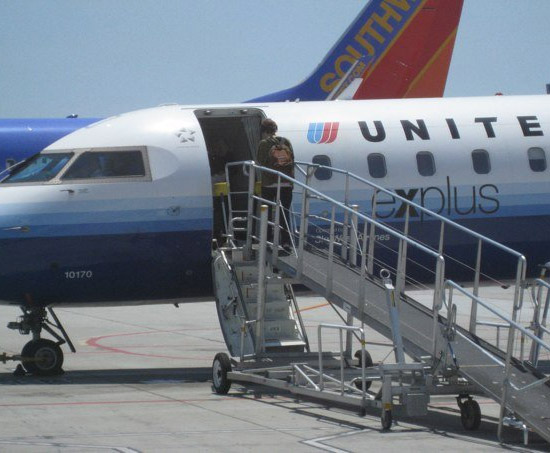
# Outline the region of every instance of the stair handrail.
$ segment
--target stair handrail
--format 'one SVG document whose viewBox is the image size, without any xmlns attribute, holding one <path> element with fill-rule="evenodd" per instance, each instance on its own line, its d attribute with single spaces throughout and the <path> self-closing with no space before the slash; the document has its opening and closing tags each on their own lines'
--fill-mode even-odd
<svg viewBox="0 0 550 453">
<path fill-rule="evenodd" d="M 418 210 L 445 223 L 449 224 L 462 231 L 486 242 L 518 258 L 522 257 L 525 259 L 522 254 L 490 238 L 461 225 L 448 218 L 434 212 L 427 208 L 399 195 L 399 194 L 353 173 L 347 170 L 316 164 L 296 160 L 295 165 L 302 165 L 316 168 L 327 169 L 335 173 L 339 173 L 357 181 L 366 184 L 379 191 L 387 194 L 408 205 L 413 207 Z"/>
<path fill-rule="evenodd" d="M 488 244 L 516 258 L 516 271 L 514 301 L 513 306 L 515 311 L 521 308 L 523 301 L 523 292 L 521 289 L 524 285 L 526 277 L 526 259 L 524 255 L 488 237 L 467 228 L 431 210 L 373 182 L 346 170 L 314 163 L 301 161 L 295 161 L 297 167 L 305 166 L 306 170 L 302 169 L 301 173 L 308 175 L 312 174 L 312 169 L 325 169 L 335 173 L 338 173 L 346 177 L 346 191 L 349 191 L 349 179 L 365 184 L 375 189 L 373 201 L 373 210 L 372 217 L 376 218 L 376 203 L 378 191 L 391 196 L 410 207 L 422 212 L 428 216 L 438 220 L 442 222 L 440 237 L 439 252 L 443 251 L 444 225 L 448 225 L 478 240 L 477 258 L 475 270 L 474 283 L 474 294 L 478 295 L 481 270 L 481 252 L 482 244 Z M 472 304 L 470 331 L 475 334 L 477 315 L 477 306 Z M 408 215 L 411 209 L 407 208 L 407 217 L 405 227 L 408 228 Z M 344 199 L 348 200 L 347 192 Z"/>
<path fill-rule="evenodd" d="M 543 338 L 545 333 L 550 335 L 550 330 L 547 326 L 547 321 L 550 305 L 550 284 L 541 278 L 534 280 L 532 287 L 532 297 L 534 302 L 533 319 L 530 326 L 536 336 L 541 339 Z M 531 363 L 536 367 L 538 364 L 540 349 L 537 343 L 533 343 L 531 348 L 530 359 Z M 546 288 L 546 296 L 544 306 L 542 306 L 542 298 L 543 288 Z"/>
<path fill-rule="evenodd" d="M 394 236 L 399 239 L 404 241 L 438 260 L 444 258 L 441 254 L 415 240 L 410 238 L 365 214 L 356 211 L 351 207 L 330 197 L 323 193 L 300 181 L 290 177 L 283 173 L 257 164 L 253 161 L 232 162 L 231 165 L 243 165 L 243 167 L 250 167 L 263 172 L 270 173 L 278 177 L 282 180 L 290 181 L 295 185 L 310 192 L 319 198 L 332 204 L 347 212 L 349 216 L 356 215 L 361 219 L 375 226 L 385 232 Z M 255 196 L 252 192 L 250 199 L 262 200 L 261 197 Z"/>
<path fill-rule="evenodd" d="M 355 211 L 350 207 L 328 196 L 296 179 L 290 177 L 283 173 L 257 164 L 253 161 L 241 161 L 237 162 L 233 162 L 227 165 L 242 165 L 245 167 L 250 167 L 260 171 L 270 173 L 305 189 L 322 199 L 337 206 L 352 215 Z M 378 229 L 379 228 L 385 232 L 405 241 L 409 244 L 419 249 L 437 259 L 442 256 L 437 252 L 428 247 L 409 238 L 399 232 L 376 220 L 362 213 L 357 213 L 358 217 L 370 223 L 374 223 Z M 251 199 L 255 198 L 261 200 L 262 198 L 255 196 L 253 192 L 249 195 Z"/>
<path fill-rule="evenodd" d="M 452 301 L 453 291 L 456 290 L 477 303 L 509 325 L 508 343 L 506 353 L 505 367 L 500 405 L 500 410 L 498 432 L 498 439 L 502 442 L 502 435 L 503 421 L 506 413 L 509 388 L 513 386 L 518 391 L 526 390 L 537 385 L 541 385 L 545 382 L 550 380 L 550 375 L 539 379 L 535 382 L 520 388 L 511 384 L 510 379 L 512 358 L 514 343 L 515 331 L 521 332 L 521 334 L 529 338 L 539 346 L 550 352 L 550 344 L 543 341 L 534 334 L 516 322 L 516 320 L 505 315 L 498 310 L 482 300 L 481 298 L 465 289 L 458 284 L 451 280 L 445 280 L 443 295 L 446 305 L 449 307 L 453 306 Z M 449 289 L 449 295 L 448 299 L 444 296 Z M 487 354 L 491 355 L 489 351 L 484 350 Z"/>
<path fill-rule="evenodd" d="M 316 197 L 329 203 L 334 207 L 340 208 L 349 219 L 355 218 L 363 220 L 366 230 L 367 225 L 381 230 L 397 239 L 400 244 L 400 253 L 406 252 L 406 247 L 411 246 L 432 257 L 435 262 L 435 272 L 433 298 L 433 309 L 432 307 L 434 332 L 436 331 L 439 320 L 439 312 L 441 305 L 443 284 L 445 277 L 445 259 L 443 254 L 430 248 L 369 216 L 354 209 L 346 204 L 334 199 L 310 186 L 305 182 L 292 178 L 281 172 L 257 164 L 253 161 L 232 162 L 227 165 L 242 165 L 244 172 L 249 174 L 252 179 L 257 171 L 270 173 L 278 177 L 278 181 L 286 180 L 292 182 L 295 188 L 301 186 L 302 192 L 300 237 L 298 244 L 296 275 L 299 278 L 303 271 L 303 259 L 305 227 L 305 223 L 308 201 L 308 194 Z M 263 199 L 252 192 L 249 196 L 249 212 L 253 212 L 255 203 L 262 203 Z M 251 255 L 252 234 L 248 234 L 244 251 L 244 256 Z M 363 259 L 361 265 L 361 278 L 365 278 L 365 260 Z M 403 276 L 398 275 L 396 287 L 401 288 L 405 285 L 399 282 L 399 278 Z M 366 240 L 364 240 L 362 252 L 364 259 L 365 255 Z M 253 215 L 249 215 L 249 224 L 252 225 Z M 254 189 L 254 184 L 250 179 L 249 188 Z M 435 351 L 436 342 L 434 337 L 433 347 Z"/>
<path fill-rule="evenodd" d="M 343 174 L 348 178 L 353 178 L 376 189 L 395 197 L 408 205 L 434 216 L 444 225 L 448 224 L 476 238 L 481 242 L 487 242 L 517 258 L 514 298 L 512 317 L 514 321 L 523 301 L 523 290 L 526 272 L 526 259 L 522 254 L 440 215 L 432 212 L 425 208 L 378 185 L 356 175 L 348 171 L 320 165 L 301 162 L 297 162 L 297 165 L 305 165 L 309 168 L 305 171 L 307 176 L 305 183 L 280 172 L 257 164 L 253 161 L 232 162 L 231 165 L 242 165 L 244 172 L 253 177 L 257 171 L 274 174 L 280 181 L 284 180 L 293 182 L 294 186 L 302 188 L 302 205 L 300 235 L 304 235 L 306 213 L 308 197 L 312 195 L 319 199 L 327 202 L 343 211 L 349 219 L 357 218 L 363 220 L 366 228 L 367 223 L 391 235 L 400 241 L 400 253 L 403 244 L 406 254 L 406 246 L 412 246 L 431 256 L 435 259 L 435 272 L 433 308 L 433 327 L 434 337 L 433 341 L 434 355 L 436 351 L 436 334 L 439 321 L 439 313 L 444 299 L 443 292 L 445 277 L 445 258 L 441 248 L 437 251 L 421 243 L 381 222 L 376 218 L 357 211 L 354 207 L 330 197 L 309 185 L 309 178 L 313 173 L 310 169 L 314 167 L 325 168 Z M 475 334 L 477 311 L 477 297 L 472 300 L 472 308 L 475 304 L 476 308 L 471 310 L 470 323 L 470 333 Z M 253 212 L 254 200 L 262 200 L 252 192 L 249 196 L 249 212 Z M 297 276 L 301 274 L 303 266 L 301 249 L 298 254 Z M 299 247 L 303 248 L 304 240 L 303 236 L 299 242 Z M 253 189 L 255 181 L 249 180 L 249 187 Z M 398 274 L 397 288 L 401 289 Z M 474 287 L 474 295 L 477 296 L 477 287 Z M 247 237 L 247 247 L 250 236 L 250 233 Z M 348 188 L 349 183 L 345 183 Z"/>
</svg>

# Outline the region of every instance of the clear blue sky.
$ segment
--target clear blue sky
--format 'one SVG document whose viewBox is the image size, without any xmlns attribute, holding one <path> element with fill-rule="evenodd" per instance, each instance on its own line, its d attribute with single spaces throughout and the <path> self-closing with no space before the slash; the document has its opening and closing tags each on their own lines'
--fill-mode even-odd
<svg viewBox="0 0 550 453">
<path fill-rule="evenodd" d="M 0 0 L 0 53 L 2 57 L 0 84 L 0 117 L 58 117 L 73 113 L 83 116 L 106 116 L 169 102 L 190 103 L 228 103 L 241 101 L 294 85 L 310 73 L 364 5 L 365 0 Z M 545 92 L 545 84 L 550 82 L 550 31 L 550 0 L 465 0 L 463 12 L 446 91 L 447 96 L 493 95 L 497 90 L 509 94 L 536 94 Z"/>
</svg>

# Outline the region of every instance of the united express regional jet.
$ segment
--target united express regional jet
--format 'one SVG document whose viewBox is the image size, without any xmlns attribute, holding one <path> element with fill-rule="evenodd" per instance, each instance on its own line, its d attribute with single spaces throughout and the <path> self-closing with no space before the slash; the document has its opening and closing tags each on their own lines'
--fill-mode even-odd
<svg viewBox="0 0 550 453">
<path fill-rule="evenodd" d="M 212 298 L 211 251 L 214 224 L 213 183 L 216 171 L 211 158 L 220 139 L 228 145 L 222 164 L 255 159 L 261 120 L 267 116 L 278 122 L 280 135 L 292 141 L 297 161 L 312 162 L 349 170 L 395 192 L 379 197 L 376 217 L 397 225 L 408 214 L 427 245 L 438 241 L 423 213 L 406 207 L 401 199 L 408 199 L 450 218 L 526 255 L 531 272 L 549 259 L 550 183 L 547 156 L 550 149 L 550 98 L 546 96 L 498 97 L 478 98 L 418 99 L 323 102 L 305 102 L 194 106 L 172 105 L 137 111 L 108 118 L 71 133 L 7 173 L 0 184 L 0 303 L 22 307 L 24 320 L 13 325 L 24 333 L 33 332 L 33 340 L 26 345 L 22 355 L 33 357 L 37 350 L 47 348 L 56 359 L 46 373 L 60 369 L 63 358 L 59 344 L 39 337 L 46 325 L 46 309 L 55 306 L 96 306 L 186 302 Z M 330 172 L 315 173 L 313 185 L 335 199 L 342 199 L 342 189 Z M 372 212 L 372 195 L 355 190 L 354 201 L 362 212 Z M 450 245 L 459 251 L 476 250 L 458 235 Z M 510 272 L 495 255 L 493 274 L 507 277 Z M 32 359 L 26 366 L 40 373 Z"/>
</svg>

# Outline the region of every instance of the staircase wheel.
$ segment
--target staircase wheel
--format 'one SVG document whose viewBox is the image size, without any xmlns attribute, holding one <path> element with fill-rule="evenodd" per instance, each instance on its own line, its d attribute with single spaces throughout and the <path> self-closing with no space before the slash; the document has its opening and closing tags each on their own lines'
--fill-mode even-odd
<svg viewBox="0 0 550 453">
<path fill-rule="evenodd" d="M 382 430 L 390 430 L 393 421 L 392 416 L 392 411 L 390 410 L 382 410 L 381 419 Z"/>
<path fill-rule="evenodd" d="M 480 425 L 481 421 L 481 413 L 479 404 L 474 399 L 468 399 L 462 403 L 460 407 L 461 415 L 461 421 L 464 429 L 470 431 L 474 431 L 478 429 Z"/>
<path fill-rule="evenodd" d="M 212 369 L 212 375 L 213 385 L 214 389 L 217 394 L 227 394 L 231 386 L 231 383 L 226 374 L 232 370 L 231 362 L 228 355 L 224 353 L 218 353 L 215 357 L 213 362 Z"/>
<path fill-rule="evenodd" d="M 365 349 L 365 368 L 373 367 L 373 361 L 371 356 L 369 352 Z M 358 366 L 361 367 L 362 359 L 362 354 L 361 350 L 357 350 L 353 356 L 358 360 Z M 353 381 L 357 389 L 362 390 L 362 383 L 360 379 Z M 368 380 L 370 381 L 365 381 L 365 391 L 369 389 L 372 385 L 372 381 Z"/>
</svg>

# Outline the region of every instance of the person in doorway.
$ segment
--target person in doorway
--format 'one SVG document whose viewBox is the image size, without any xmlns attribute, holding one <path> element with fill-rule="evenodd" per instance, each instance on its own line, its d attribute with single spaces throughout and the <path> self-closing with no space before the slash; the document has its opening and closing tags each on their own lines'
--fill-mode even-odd
<svg viewBox="0 0 550 453">
<path fill-rule="evenodd" d="M 271 119 L 264 119 L 261 124 L 262 139 L 259 144 L 257 158 L 259 165 L 275 170 L 293 178 L 294 176 L 294 154 L 292 146 L 288 139 L 276 135 L 278 128 L 276 123 Z M 290 219 L 289 212 L 292 199 L 293 183 L 282 177 L 280 179 L 280 201 L 283 208 L 281 214 L 279 223 L 281 227 L 280 232 L 280 243 L 287 252 L 290 251 L 290 236 L 289 231 Z M 275 202 L 277 201 L 277 195 L 279 176 L 273 173 L 263 172 L 261 179 L 261 194 L 262 198 Z M 273 211 L 270 206 L 269 213 L 269 217 L 273 221 Z M 268 234 L 268 240 L 272 240 L 273 236 L 271 230 Z"/>
<path fill-rule="evenodd" d="M 223 212 L 227 213 L 227 195 L 228 187 L 226 179 L 225 167 L 229 159 L 230 150 L 229 146 L 224 138 L 218 137 L 211 145 L 208 153 L 211 170 L 211 176 L 213 191 L 213 237 L 219 246 L 224 243 L 226 231 L 226 224 Z"/>
<path fill-rule="evenodd" d="M 225 182 L 225 165 L 227 164 L 229 157 L 228 155 L 230 150 L 228 145 L 224 138 L 218 138 L 211 147 L 209 151 L 209 158 L 213 183 Z"/>
</svg>

